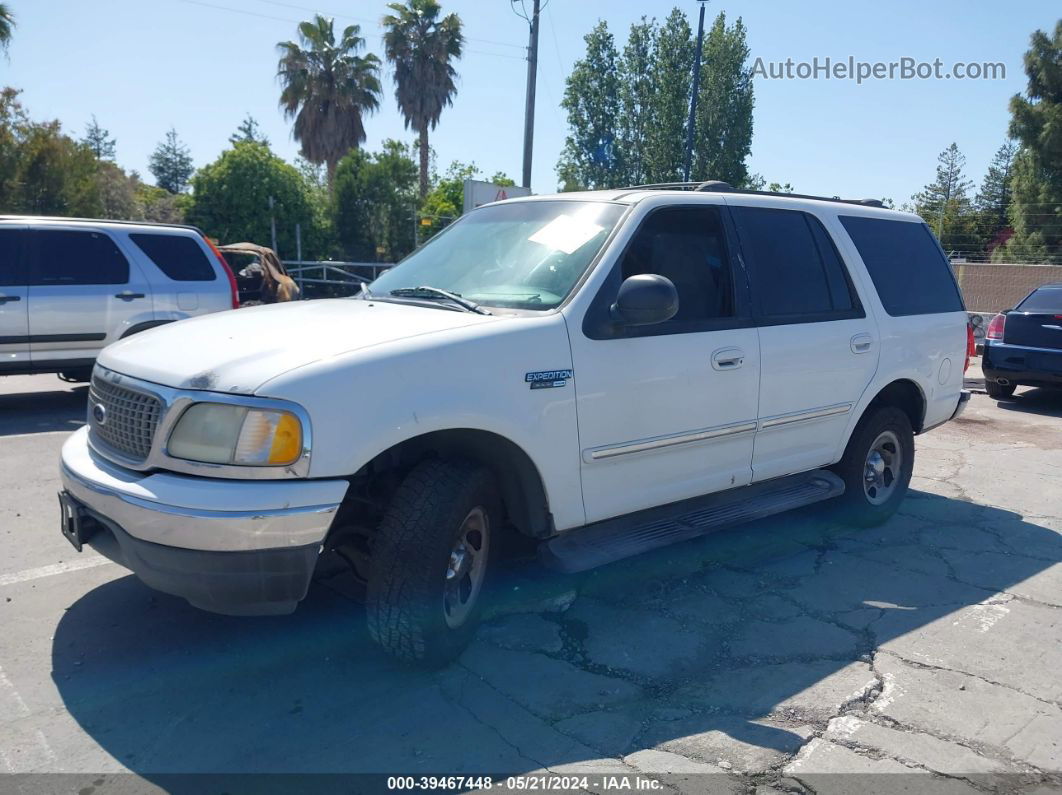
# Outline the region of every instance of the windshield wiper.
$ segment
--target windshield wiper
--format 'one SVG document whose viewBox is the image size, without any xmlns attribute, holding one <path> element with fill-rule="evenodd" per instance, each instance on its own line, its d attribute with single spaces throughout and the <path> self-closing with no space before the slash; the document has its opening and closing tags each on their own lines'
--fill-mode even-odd
<svg viewBox="0 0 1062 795">
<path fill-rule="evenodd" d="M 459 294 L 435 287 L 425 285 L 416 287 L 398 288 L 388 291 L 391 296 L 402 297 L 424 298 L 429 299 L 440 298 L 447 299 L 467 311 L 479 314 L 490 315 L 489 311 L 481 307 L 473 301 L 463 298 Z"/>
</svg>

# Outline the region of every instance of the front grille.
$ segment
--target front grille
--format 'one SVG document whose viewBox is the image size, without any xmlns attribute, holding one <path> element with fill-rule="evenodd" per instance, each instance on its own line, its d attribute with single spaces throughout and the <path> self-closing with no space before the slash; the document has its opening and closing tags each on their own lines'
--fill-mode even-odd
<svg viewBox="0 0 1062 795">
<path fill-rule="evenodd" d="M 109 383 L 98 377 L 93 377 L 89 393 L 89 420 L 91 432 L 94 438 L 126 458 L 140 462 L 145 460 L 150 452 L 161 411 L 161 401 L 155 396 Z"/>
</svg>

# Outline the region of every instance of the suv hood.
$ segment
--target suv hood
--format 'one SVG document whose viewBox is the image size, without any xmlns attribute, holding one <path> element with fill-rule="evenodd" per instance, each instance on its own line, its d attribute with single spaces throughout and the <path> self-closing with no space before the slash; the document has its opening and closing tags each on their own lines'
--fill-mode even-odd
<svg viewBox="0 0 1062 795">
<path fill-rule="evenodd" d="M 330 357 L 416 336 L 498 320 L 493 317 L 438 308 L 346 299 L 329 299 L 284 303 L 215 313 L 164 325 L 124 339 L 104 349 L 98 360 L 101 365 L 117 372 L 170 387 L 250 394 L 269 380 L 285 372 Z"/>
</svg>

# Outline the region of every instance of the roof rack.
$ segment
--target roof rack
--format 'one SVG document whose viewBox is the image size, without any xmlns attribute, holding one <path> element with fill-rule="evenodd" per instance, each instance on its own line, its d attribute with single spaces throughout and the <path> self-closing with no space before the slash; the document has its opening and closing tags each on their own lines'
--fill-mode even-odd
<svg viewBox="0 0 1062 795">
<path fill-rule="evenodd" d="M 202 233 L 200 229 L 194 225 L 160 222 L 113 219 L 51 216 L 0 214 L 0 221 L 14 221 L 30 223 L 40 221 L 115 224 L 137 226 L 178 228 L 190 230 Z"/>
<path fill-rule="evenodd" d="M 627 190 L 688 190 L 698 192 L 713 192 L 794 198 L 834 202 L 874 207 L 884 207 L 883 202 L 877 199 L 842 199 L 838 197 L 828 197 L 804 194 L 757 190 L 739 189 L 723 181 L 715 180 L 697 181 L 659 183 L 630 186 Z"/>
</svg>

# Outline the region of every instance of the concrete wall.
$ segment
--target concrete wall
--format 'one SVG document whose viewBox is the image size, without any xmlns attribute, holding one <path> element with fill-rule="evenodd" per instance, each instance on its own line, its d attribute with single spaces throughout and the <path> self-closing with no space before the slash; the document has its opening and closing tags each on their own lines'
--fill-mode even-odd
<svg viewBox="0 0 1062 795">
<path fill-rule="evenodd" d="M 1042 265 L 978 264 L 954 264 L 953 267 L 969 311 L 980 313 L 993 313 L 1012 308 L 1031 291 L 1040 285 L 1051 282 L 1062 282 L 1062 266 Z"/>
</svg>

